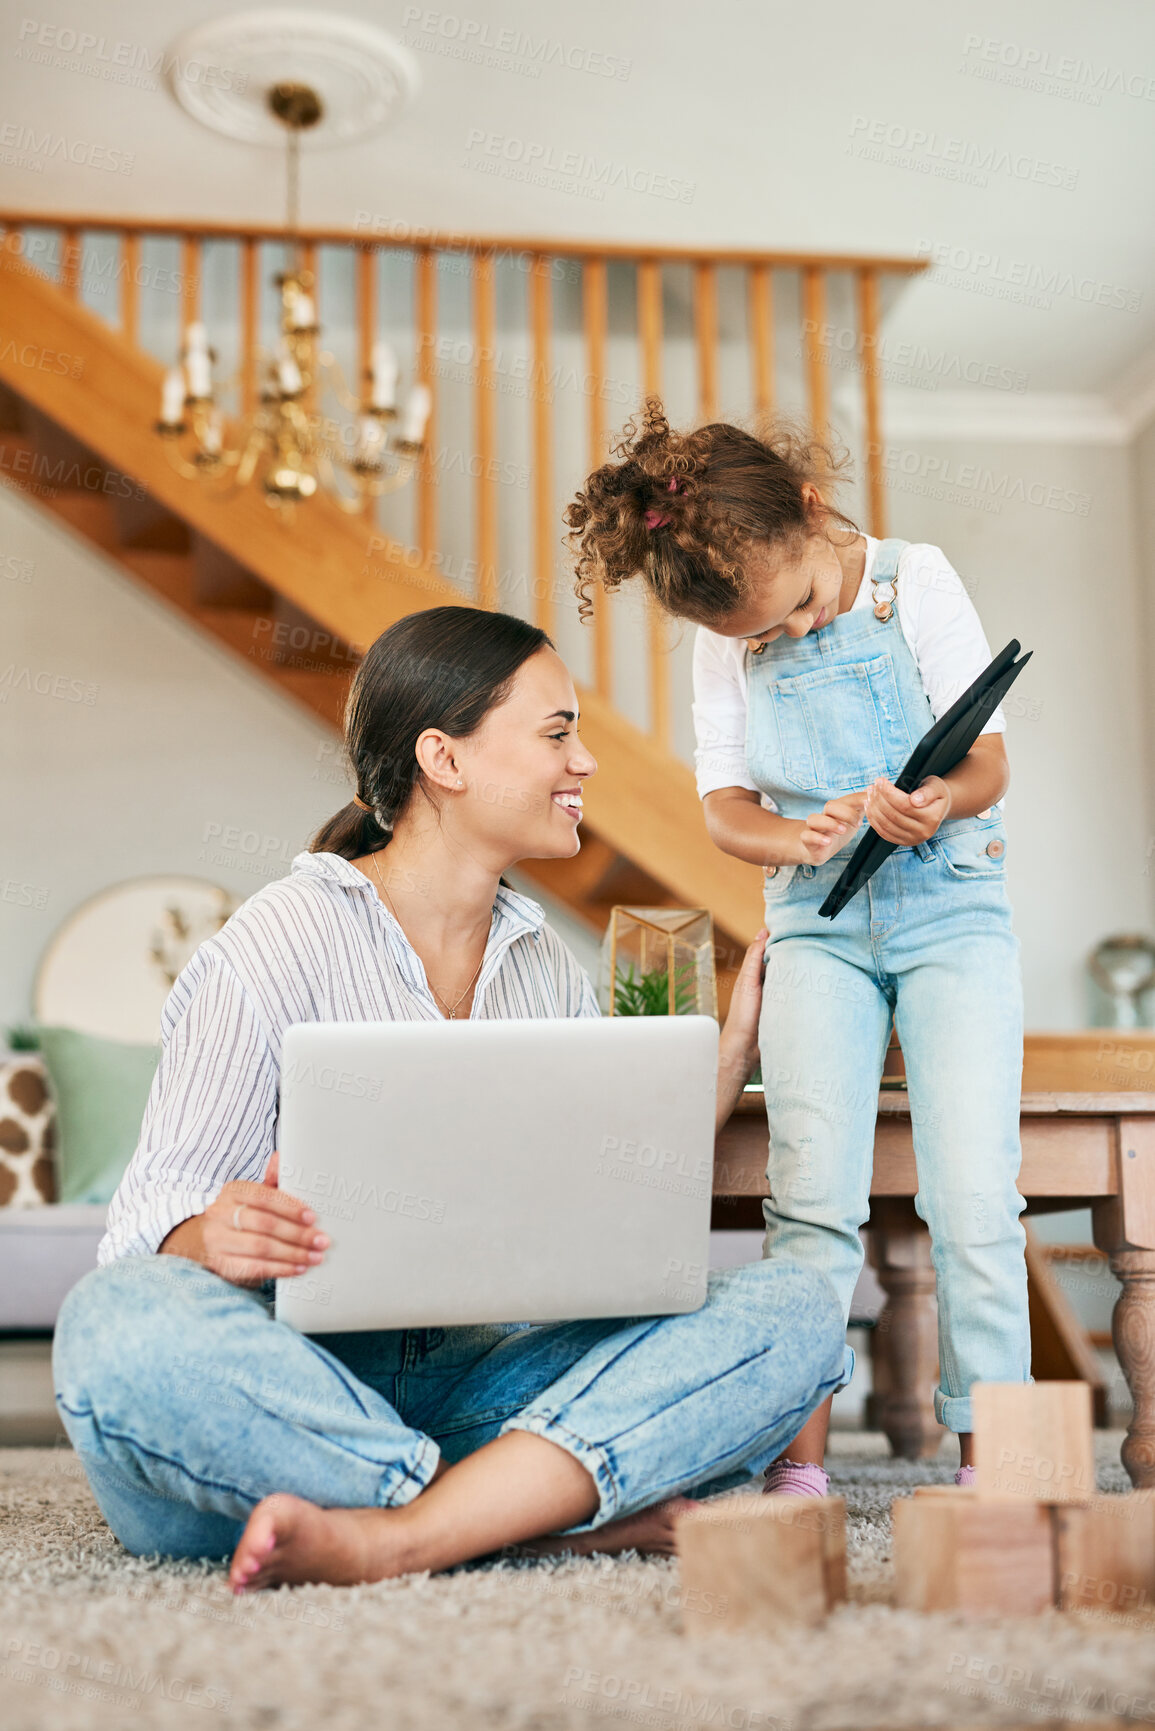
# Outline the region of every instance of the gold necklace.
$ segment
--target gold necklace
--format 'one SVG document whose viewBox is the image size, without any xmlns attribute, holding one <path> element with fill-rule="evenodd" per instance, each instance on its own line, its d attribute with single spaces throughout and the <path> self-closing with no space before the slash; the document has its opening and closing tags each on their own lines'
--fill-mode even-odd
<svg viewBox="0 0 1155 1731">
<path fill-rule="evenodd" d="M 473 986 L 478 977 L 485 959 L 485 949 L 474 974 L 464 989 L 450 1007 L 443 996 L 426 976 L 432 992 L 444 1008 L 448 1019 L 456 1019 L 456 1009 Z M 401 923 L 381 875 L 376 852 L 370 856 L 382 891 L 394 918 L 400 927 Z"/>
</svg>

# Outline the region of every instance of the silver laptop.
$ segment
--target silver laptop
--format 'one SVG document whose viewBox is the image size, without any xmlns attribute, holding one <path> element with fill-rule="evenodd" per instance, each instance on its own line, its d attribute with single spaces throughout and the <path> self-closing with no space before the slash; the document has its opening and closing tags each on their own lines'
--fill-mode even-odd
<svg viewBox="0 0 1155 1731">
<path fill-rule="evenodd" d="M 709 1016 L 299 1024 L 284 1037 L 278 1139 L 281 1187 L 309 1203 L 332 1242 L 321 1265 L 299 1276 L 277 1280 L 276 1315 L 305 1333 L 681 1313 L 700 1308 L 706 1293 L 719 1029 Z"/>
</svg>

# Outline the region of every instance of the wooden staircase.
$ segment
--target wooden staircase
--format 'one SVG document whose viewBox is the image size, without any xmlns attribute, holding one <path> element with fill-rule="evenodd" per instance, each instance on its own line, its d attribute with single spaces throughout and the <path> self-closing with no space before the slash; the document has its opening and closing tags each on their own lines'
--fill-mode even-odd
<svg viewBox="0 0 1155 1731">
<path fill-rule="evenodd" d="M 7 313 L 0 352 L 0 477 L 70 528 L 332 728 L 338 729 L 348 687 L 362 649 L 393 621 L 421 607 L 471 601 L 434 569 L 367 557 L 368 528 L 319 497 L 300 510 L 290 535 L 256 495 L 221 500 L 172 470 L 153 431 L 162 367 L 58 286 L 0 249 L 0 288 Z M 720 989 L 727 996 L 728 976 L 762 917 L 758 871 L 717 852 L 706 835 L 690 768 L 615 711 L 597 692 L 581 689 L 582 735 L 600 765 L 588 788 L 582 851 L 570 860 L 522 862 L 518 871 L 600 935 L 615 901 L 711 907 L 717 927 Z"/>
</svg>

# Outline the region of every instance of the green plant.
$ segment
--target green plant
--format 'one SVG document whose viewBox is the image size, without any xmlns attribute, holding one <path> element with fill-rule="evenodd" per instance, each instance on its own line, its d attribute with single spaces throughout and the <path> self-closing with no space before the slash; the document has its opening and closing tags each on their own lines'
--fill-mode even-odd
<svg viewBox="0 0 1155 1731">
<path fill-rule="evenodd" d="M 629 963 L 624 970 L 619 968 L 615 981 L 614 1014 L 624 1016 L 641 1016 L 664 1015 L 669 1013 L 669 976 L 666 969 L 660 967 L 636 976 L 633 964 Z M 683 964 L 674 970 L 674 1014 L 690 1014 L 694 1004 L 692 981 L 694 970 L 692 964 Z"/>
<path fill-rule="evenodd" d="M 9 1049 L 15 1051 L 29 1051 L 38 1050 L 40 1044 L 39 1037 L 35 1029 L 27 1025 L 18 1025 L 5 1030 L 5 1040 Z"/>
</svg>

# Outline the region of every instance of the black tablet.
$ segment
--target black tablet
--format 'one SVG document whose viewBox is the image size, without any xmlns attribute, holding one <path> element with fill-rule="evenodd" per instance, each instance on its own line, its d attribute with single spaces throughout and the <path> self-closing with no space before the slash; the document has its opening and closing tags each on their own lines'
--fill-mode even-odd
<svg viewBox="0 0 1155 1731">
<path fill-rule="evenodd" d="M 1031 651 L 1019 658 L 1021 644 L 1013 639 L 921 739 L 893 783 L 901 791 L 910 793 L 929 775 L 943 776 L 962 761 L 1008 689 L 1031 657 Z M 818 912 L 824 917 L 834 918 L 898 845 L 885 840 L 869 827 Z"/>
</svg>

